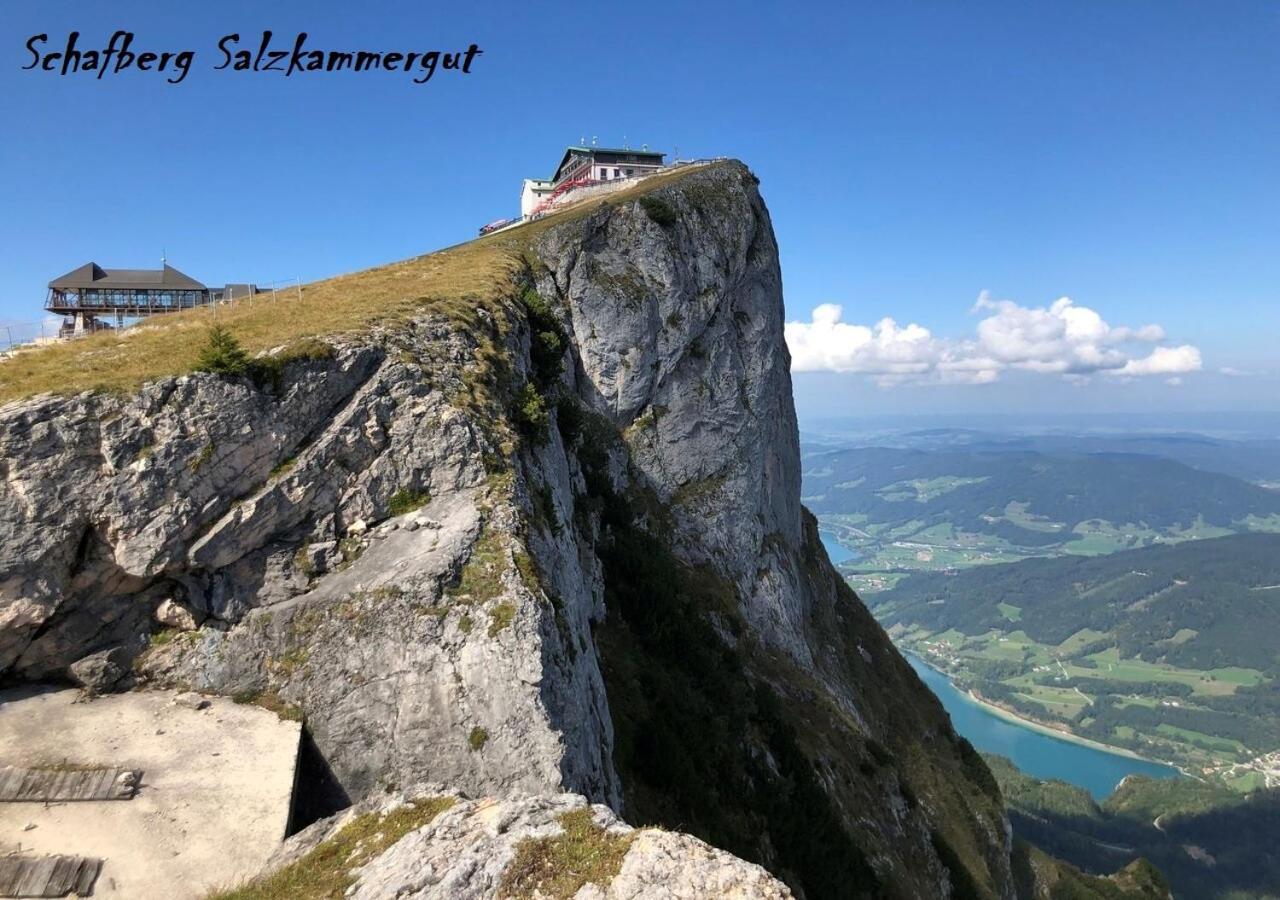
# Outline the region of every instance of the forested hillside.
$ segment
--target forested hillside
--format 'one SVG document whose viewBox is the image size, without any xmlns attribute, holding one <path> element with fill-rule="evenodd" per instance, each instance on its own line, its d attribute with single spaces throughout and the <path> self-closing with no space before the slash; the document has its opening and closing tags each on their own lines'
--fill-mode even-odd
<svg viewBox="0 0 1280 900">
<path fill-rule="evenodd" d="M 1040 781 L 1021 772 L 1005 757 L 983 755 L 1005 797 L 1016 836 L 1090 873 L 1107 874 L 1139 858 L 1154 862 L 1180 900 L 1223 900 L 1248 897 L 1273 897 L 1280 880 L 1280 859 L 1273 851 L 1274 836 L 1280 832 L 1280 790 L 1258 790 L 1246 797 L 1223 787 L 1187 779 L 1156 780 L 1138 776 L 1129 777 L 1100 805 L 1085 790 L 1062 781 Z"/>
<path fill-rule="evenodd" d="M 876 614 L 900 643 L 924 654 L 988 697 L 1033 717 L 1066 724 L 1077 733 L 1184 764 L 1219 766 L 1240 763 L 1280 747 L 1280 648 L 1273 637 L 1280 629 L 1280 535 L 1248 534 L 1146 548 L 1098 557 L 1069 556 L 974 568 L 954 573 L 921 573 L 902 580 L 895 588 L 870 597 Z M 1243 786 L 1256 784 L 1259 773 L 1231 770 L 1231 777 L 1251 777 Z"/>
<path fill-rule="evenodd" d="M 904 574 L 915 571 L 941 571 L 1039 556 L 1097 555 L 1159 543 L 1208 538 L 1247 532 L 1280 532 L 1280 490 L 1217 472 L 1194 468 L 1170 458 L 1134 453 L 1043 453 L 1012 449 L 986 450 L 872 447 L 810 453 L 804 458 L 804 502 L 815 512 L 829 536 L 857 557 L 842 564 L 845 572 L 857 576 L 853 585 L 866 594 L 891 586 Z"/>
</svg>

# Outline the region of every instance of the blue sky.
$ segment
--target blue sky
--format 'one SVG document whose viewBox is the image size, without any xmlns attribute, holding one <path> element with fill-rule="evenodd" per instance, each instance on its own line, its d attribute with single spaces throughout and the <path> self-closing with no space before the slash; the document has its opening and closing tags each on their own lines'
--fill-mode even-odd
<svg viewBox="0 0 1280 900">
<path fill-rule="evenodd" d="M 219 4 L 10 2 L 0 29 L 0 177 L 5 214 L 0 220 L 0 320 L 37 322 L 47 280 L 88 260 L 119 267 L 156 265 L 163 247 L 172 263 L 202 281 L 311 279 L 397 259 L 466 239 L 484 222 L 515 212 L 520 178 L 547 175 L 564 146 L 584 136 L 695 155 L 744 158 L 760 176 L 781 246 L 788 319 L 807 324 L 822 303 L 841 306 L 840 323 L 872 327 L 886 317 L 929 330 L 929 344 L 880 340 L 889 357 L 907 345 L 910 376 L 878 357 L 824 344 L 820 364 L 857 370 L 795 373 L 801 414 L 932 411 L 1280 409 L 1280 6 L 1272 2 L 906 2 L 878 4 L 684 4 L 630 17 L 576 3 L 224 3 Z M 416 85 L 400 73 L 277 76 L 216 71 L 218 38 L 232 31 L 253 42 L 266 27 L 287 43 L 302 30 L 316 49 L 400 50 L 483 48 L 471 74 Z M 135 31 L 135 50 L 196 50 L 192 73 L 178 86 L 151 72 L 92 77 L 27 71 L 26 39 L 45 31 L 52 50 L 78 29 L 82 48 L 101 46 L 116 28 Z M 1010 350 L 1008 325 L 1046 323 L 1050 305 L 1063 295 L 1106 321 L 1098 340 Z M 1175 365 L 1119 371 L 1159 348 L 1194 348 Z M 1003 352 L 982 385 L 946 373 L 977 371 Z M 1004 344 L 978 339 L 980 323 L 990 318 Z"/>
</svg>

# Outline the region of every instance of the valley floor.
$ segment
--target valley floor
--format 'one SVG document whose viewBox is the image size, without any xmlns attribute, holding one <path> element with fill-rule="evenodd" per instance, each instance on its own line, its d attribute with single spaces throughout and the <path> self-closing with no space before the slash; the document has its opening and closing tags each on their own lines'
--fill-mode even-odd
<svg viewBox="0 0 1280 900">
<path fill-rule="evenodd" d="M 976 689 L 957 686 L 969 699 L 990 713 L 1005 721 L 1054 738 L 1136 760 L 1163 765 L 1170 764 L 1138 753 L 1130 749 L 1102 742 L 1078 735 L 1057 724 L 1037 719 L 987 699 Z M 899 649 L 948 678 L 952 677 L 951 673 L 909 648 L 899 645 Z M 1175 765 L 1185 775 L 1196 777 L 1193 773 Z"/>
</svg>

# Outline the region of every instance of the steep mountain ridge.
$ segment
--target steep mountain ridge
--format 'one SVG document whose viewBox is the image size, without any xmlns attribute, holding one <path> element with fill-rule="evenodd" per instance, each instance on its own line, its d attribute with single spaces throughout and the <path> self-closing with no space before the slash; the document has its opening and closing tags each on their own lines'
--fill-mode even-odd
<svg viewBox="0 0 1280 900">
<path fill-rule="evenodd" d="M 95 690 L 175 683 L 299 712 L 340 792 L 353 800 L 429 780 L 473 796 L 584 794 L 637 824 L 676 826 L 767 867 L 802 896 L 1013 897 L 1010 832 L 995 780 L 830 564 L 799 498 L 800 470 L 776 245 L 754 176 L 738 162 L 688 168 L 463 249 L 337 280 L 328 289 L 401 309 L 398 318 L 269 342 L 248 318 L 227 320 L 266 349 L 250 378 L 187 373 L 147 379 L 139 390 L 19 399 L 0 409 L 6 478 L 0 492 L 0 666 L 11 679 L 72 678 Z M 452 259 L 475 265 L 481 252 L 489 269 L 506 273 L 491 293 L 467 286 L 438 302 Z M 154 352 L 157 331 L 135 337 L 138 356 Z M 115 351 L 100 342 L 84 350 L 86 366 Z M 175 316 L 174 335 L 197 321 Z"/>
</svg>

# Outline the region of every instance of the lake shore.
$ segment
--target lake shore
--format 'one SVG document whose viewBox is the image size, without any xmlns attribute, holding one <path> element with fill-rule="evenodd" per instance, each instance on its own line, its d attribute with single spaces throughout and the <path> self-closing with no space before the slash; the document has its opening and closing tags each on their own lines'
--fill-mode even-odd
<svg viewBox="0 0 1280 900">
<path fill-rule="evenodd" d="M 943 676 L 974 703 L 1002 720 L 1054 738 L 1115 755 L 1175 769 L 1185 776 L 1196 777 L 1175 764 L 1141 755 L 1133 751 L 1074 734 L 1027 717 L 984 698 L 973 689 L 960 687 L 954 680 L 952 675 L 915 652 L 902 650 L 925 666 Z"/>
</svg>

